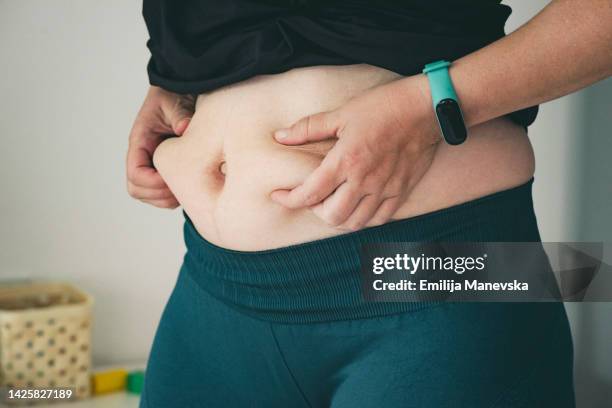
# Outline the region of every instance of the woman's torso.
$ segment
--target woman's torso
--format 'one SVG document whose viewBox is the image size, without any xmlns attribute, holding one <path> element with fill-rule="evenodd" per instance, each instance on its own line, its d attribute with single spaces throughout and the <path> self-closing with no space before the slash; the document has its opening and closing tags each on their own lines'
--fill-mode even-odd
<svg viewBox="0 0 612 408">
<path fill-rule="evenodd" d="M 270 200 L 271 191 L 296 187 L 318 166 L 325 154 L 333 145 L 333 141 L 291 147 L 278 144 L 272 137 L 273 130 L 286 127 L 308 114 L 335 109 L 352 97 L 370 88 L 400 78 L 396 73 L 368 65 L 301 67 L 278 75 L 259 76 L 198 97 L 195 114 L 184 136 L 166 140 L 155 151 L 154 164 L 203 237 L 216 245 L 232 249 L 248 251 L 276 248 L 340 234 L 347 231 L 327 225 L 308 209 L 288 210 Z M 532 177 L 534 170 L 533 153 L 524 129 L 504 118 L 499 118 L 470 129 L 468 141 L 459 147 L 439 143 L 430 168 L 394 215 L 393 219 L 407 218 L 464 202 L 523 183 Z"/>
</svg>

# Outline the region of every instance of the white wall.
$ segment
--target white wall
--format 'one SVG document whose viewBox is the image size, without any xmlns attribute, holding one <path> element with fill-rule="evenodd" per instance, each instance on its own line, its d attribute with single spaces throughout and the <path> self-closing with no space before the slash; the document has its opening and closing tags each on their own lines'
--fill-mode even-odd
<svg viewBox="0 0 612 408">
<path fill-rule="evenodd" d="M 142 18 L 140 1 L 46 0 L 0 0 L 0 128 L 3 142 L 0 154 L 0 278 L 40 277 L 70 280 L 93 294 L 97 300 L 95 311 L 94 358 L 96 363 L 107 363 L 146 358 L 160 313 L 174 283 L 183 252 L 180 213 L 155 209 L 130 199 L 124 189 L 124 157 L 129 129 L 142 100 L 147 84 L 145 65 L 149 54 L 145 48 L 146 32 Z M 597 229 L 600 223 L 589 218 L 579 197 L 585 155 L 601 148 L 596 145 L 585 148 L 582 136 L 589 130 L 585 110 L 593 94 L 611 95 L 609 81 L 582 92 L 542 106 L 540 116 L 530 132 L 537 156 L 535 202 L 544 241 L 581 239 L 612 241 L 611 229 Z M 580 389 L 593 393 L 612 383 L 612 361 L 605 344 L 612 334 L 607 329 L 612 310 L 597 306 L 587 314 L 582 304 L 570 309 L 578 357 L 583 363 L 579 383 L 596 383 L 593 390 L 585 386 Z M 544 0 L 507 0 L 515 10 L 508 27 L 510 31 L 532 16 L 548 2 Z M 588 180 L 590 184 L 610 189 L 610 170 Z"/>
<path fill-rule="evenodd" d="M 181 259 L 180 214 L 155 209 L 130 199 L 125 192 L 124 163 L 128 132 L 148 84 L 145 71 L 148 53 L 145 47 L 146 31 L 141 15 L 141 1 L 45 0 L 12 0 L 0 2 L 0 131 L 3 142 L 0 151 L 0 276 L 5 277 L 40 277 L 70 280 L 92 293 L 96 299 L 93 352 L 96 363 L 146 358 L 157 320 L 174 281 Z"/>
<path fill-rule="evenodd" d="M 534 195 L 534 203 L 543 241 L 566 241 L 605 242 L 604 261 L 612 265 L 612 139 L 610 114 L 612 110 L 612 79 L 608 79 L 574 94 L 542 105 L 539 116 L 529 132 L 536 154 L 536 169 Z M 578 407 L 600 408 L 609 407 L 609 394 L 612 388 L 612 303 L 577 303 L 566 305 L 572 329 L 575 353 L 575 378 Z M 503 2 L 513 7 L 514 11 L 507 25 L 507 33 L 515 29 L 548 4 L 548 0 L 508 0 Z"/>
</svg>

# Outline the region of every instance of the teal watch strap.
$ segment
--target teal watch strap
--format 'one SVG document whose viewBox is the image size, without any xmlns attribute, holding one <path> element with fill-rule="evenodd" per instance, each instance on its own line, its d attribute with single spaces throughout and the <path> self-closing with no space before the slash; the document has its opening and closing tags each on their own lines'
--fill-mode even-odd
<svg viewBox="0 0 612 408">
<path fill-rule="evenodd" d="M 447 143 L 454 145 L 462 144 L 467 138 L 467 132 L 457 96 L 451 79 L 448 70 L 451 63 L 447 61 L 442 60 L 427 64 L 424 68 L 423 73 L 427 75 L 430 87 L 433 105 L 442 135 Z"/>
<path fill-rule="evenodd" d="M 455 90 L 448 72 L 448 68 L 451 64 L 450 62 L 442 60 L 425 65 L 423 72 L 428 76 L 433 103 L 434 109 L 440 101 L 448 98 L 458 100 Z"/>
</svg>

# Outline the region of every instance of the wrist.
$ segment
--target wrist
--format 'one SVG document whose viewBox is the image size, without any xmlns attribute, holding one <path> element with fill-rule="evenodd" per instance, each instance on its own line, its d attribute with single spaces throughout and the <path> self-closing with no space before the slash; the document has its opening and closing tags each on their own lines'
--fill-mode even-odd
<svg viewBox="0 0 612 408">
<path fill-rule="evenodd" d="M 473 67 L 462 58 L 454 62 L 449 71 L 457 95 L 460 102 L 465 123 L 468 128 L 487 121 L 497 116 L 503 115 L 504 111 L 496 112 L 491 111 L 500 105 L 487 100 L 496 89 L 485 84 L 483 79 L 474 71 Z"/>
<path fill-rule="evenodd" d="M 398 99 L 400 104 L 403 108 L 405 117 L 410 118 L 412 131 L 409 137 L 413 137 L 417 133 L 426 144 L 434 144 L 443 140 L 441 136 L 437 119 L 432 104 L 432 98 L 427 77 L 423 74 L 418 74 L 396 81 L 401 91 L 397 92 L 401 95 Z"/>
</svg>

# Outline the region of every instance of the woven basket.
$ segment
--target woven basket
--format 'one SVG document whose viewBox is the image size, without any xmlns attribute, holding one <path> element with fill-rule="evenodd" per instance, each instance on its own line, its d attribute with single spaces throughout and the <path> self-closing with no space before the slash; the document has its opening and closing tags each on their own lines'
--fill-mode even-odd
<svg viewBox="0 0 612 408">
<path fill-rule="evenodd" d="M 55 389 L 65 388 L 73 390 L 73 397 L 77 399 L 88 397 L 90 393 L 92 297 L 67 284 L 40 282 L 0 286 L 0 388 Z"/>
</svg>

